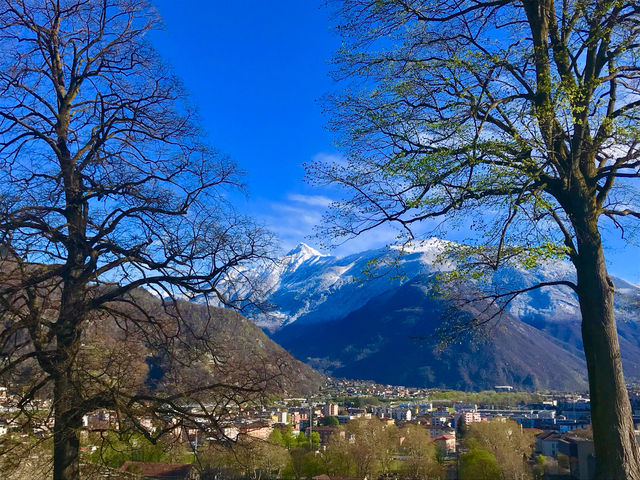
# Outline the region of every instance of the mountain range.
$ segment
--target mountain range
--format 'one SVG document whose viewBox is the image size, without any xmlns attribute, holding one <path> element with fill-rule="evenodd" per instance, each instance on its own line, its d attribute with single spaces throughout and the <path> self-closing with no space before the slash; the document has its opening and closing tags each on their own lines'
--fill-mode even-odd
<svg viewBox="0 0 640 480">
<path fill-rule="evenodd" d="M 453 269 L 452 265 L 440 261 L 441 253 L 448 242 L 433 238 L 413 245 L 400 255 L 399 247 L 366 251 L 344 257 L 325 255 L 302 243 L 272 266 L 253 271 L 249 274 L 262 285 L 262 300 L 274 306 L 270 313 L 254 315 L 253 320 L 294 356 L 328 375 L 412 386 L 454 388 L 466 390 L 477 390 L 505 384 L 524 389 L 586 390 L 586 367 L 582 348 L 579 305 L 574 292 L 565 286 L 546 287 L 521 294 L 509 303 L 499 319 L 469 338 L 463 338 L 443 347 L 437 334 L 450 316 L 451 302 L 431 293 L 432 280 L 438 272 Z M 613 278 L 616 289 L 616 311 L 625 373 L 629 381 L 640 379 L 640 325 L 637 318 L 640 287 L 619 278 Z M 494 289 L 521 289 L 546 281 L 575 278 L 571 264 L 550 259 L 532 270 L 510 264 L 498 270 L 489 280 Z M 477 305 L 457 313 L 476 317 L 486 306 Z M 469 282 L 469 291 L 473 290 L 473 282 Z"/>
</svg>

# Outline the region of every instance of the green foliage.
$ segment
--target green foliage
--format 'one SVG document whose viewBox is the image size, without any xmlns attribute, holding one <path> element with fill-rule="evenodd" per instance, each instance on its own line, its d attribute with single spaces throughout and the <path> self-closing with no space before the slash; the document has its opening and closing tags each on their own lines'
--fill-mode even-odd
<svg viewBox="0 0 640 480">
<path fill-rule="evenodd" d="M 337 426 L 339 425 L 339 421 L 337 417 L 333 416 L 328 416 L 320 419 L 320 424 L 324 426 Z"/>
<path fill-rule="evenodd" d="M 299 447 L 290 451 L 290 455 L 289 462 L 283 472 L 283 478 L 295 479 L 308 478 L 318 475 L 324 472 L 325 469 L 323 460 L 319 453 L 313 450 L 309 450 L 308 448 Z"/>
<path fill-rule="evenodd" d="M 451 390 L 432 392 L 429 396 L 430 401 L 445 401 L 466 403 L 484 405 L 490 405 L 498 407 L 503 407 L 533 403 L 541 403 L 545 398 L 541 395 L 537 393 L 521 392 L 497 392 L 492 390 L 477 392 L 466 392 Z"/>
<path fill-rule="evenodd" d="M 462 480 L 495 480 L 501 478 L 501 472 L 496 459 L 494 455 L 486 449 L 478 448 L 471 448 L 468 452 L 461 456 L 459 466 L 459 478 Z"/>
<path fill-rule="evenodd" d="M 278 428 L 274 428 L 272 432 L 270 433 L 269 437 L 269 441 L 272 443 L 283 446 L 287 446 L 284 437 L 282 429 Z"/>
<path fill-rule="evenodd" d="M 289 451 L 282 445 L 257 439 L 245 438 L 240 441 L 230 449 L 219 446 L 212 446 L 198 455 L 204 469 L 213 472 L 224 472 L 226 477 L 241 477 L 256 480 L 263 478 L 281 478 L 290 460 Z"/>
<path fill-rule="evenodd" d="M 389 400 L 372 396 L 360 396 L 352 397 L 343 396 L 339 397 L 335 397 L 333 400 L 333 403 L 341 404 L 347 407 L 359 408 L 363 408 L 369 406 L 377 406 L 382 405 L 389 402 Z"/>
<path fill-rule="evenodd" d="M 346 438 L 339 434 L 337 435 L 332 435 L 329 441 L 329 443 L 325 452 L 325 473 L 331 476 L 355 476 L 355 464 L 349 450 L 350 444 Z"/>
<path fill-rule="evenodd" d="M 400 449 L 401 454 L 407 458 L 400 464 L 400 471 L 406 478 L 417 479 L 423 479 L 442 478 L 444 474 L 442 466 L 437 457 L 438 450 L 434 442 L 431 440 L 430 435 L 426 429 L 418 425 L 408 425 L 400 431 L 400 438 L 403 440 Z"/>
<path fill-rule="evenodd" d="M 459 419 L 457 426 L 456 424 L 456 429 L 457 439 L 463 439 L 468 432 L 469 428 L 466 421 L 465 420 L 463 415 Z"/>
<path fill-rule="evenodd" d="M 125 461 L 160 462 L 167 462 L 171 461 L 183 463 L 190 463 L 194 460 L 192 453 L 187 447 L 180 443 L 166 439 L 153 444 L 142 435 L 138 433 L 129 433 L 122 436 L 116 432 L 109 432 L 103 435 L 91 434 L 89 438 L 89 444 L 99 446 L 86 457 L 89 462 L 100 464 L 113 468 L 119 468 Z"/>
<path fill-rule="evenodd" d="M 535 442 L 533 434 L 526 431 L 516 422 L 512 420 L 498 418 L 488 422 L 470 423 L 464 441 L 469 448 L 478 448 L 487 450 L 493 455 L 504 478 L 513 478 L 526 479 L 531 477 L 532 472 L 528 464 L 528 460 L 533 455 Z"/>
<path fill-rule="evenodd" d="M 262 478 L 279 478 L 297 480 L 323 474 L 331 476 L 375 478 L 379 475 L 397 475 L 413 479 L 442 479 L 445 472 L 441 455 L 424 427 L 417 425 L 408 425 L 400 431 L 394 426 L 375 418 L 356 420 L 338 429 L 330 438 L 326 448 L 320 448 L 320 436 L 314 431 L 309 439 L 303 436 L 292 436 L 290 427 L 284 426 L 274 430 L 267 441 L 245 439 L 229 449 L 212 447 L 200 452 L 199 458 L 205 468 L 213 475 L 217 472 L 228 477 L 242 477 L 258 480 Z M 406 461 L 397 461 L 398 456 L 405 457 Z M 287 440 L 291 436 L 293 442 Z"/>
<path fill-rule="evenodd" d="M 310 445 L 313 450 L 317 450 L 320 446 L 321 440 L 321 438 L 318 432 L 312 432 L 309 436 L 308 441 Z"/>
<path fill-rule="evenodd" d="M 380 474 L 390 473 L 393 465 L 393 460 L 398 442 L 398 436 L 397 427 L 384 423 L 375 417 L 370 419 L 356 419 L 347 424 L 345 428 L 349 441 L 348 451 L 354 463 L 356 476 L 370 478 Z"/>
<path fill-rule="evenodd" d="M 304 432 L 300 431 L 296 437 L 296 446 L 302 446 L 307 445 L 310 443 L 308 438 L 307 437 Z"/>
<path fill-rule="evenodd" d="M 296 436 L 293 433 L 292 426 L 287 424 L 288 425 L 280 425 L 276 426 L 270 435 L 270 441 L 277 444 L 284 446 L 289 450 L 298 447 L 300 434 Z M 306 437 L 302 434 L 304 438 L 302 439 L 304 443 L 308 443 Z"/>
</svg>

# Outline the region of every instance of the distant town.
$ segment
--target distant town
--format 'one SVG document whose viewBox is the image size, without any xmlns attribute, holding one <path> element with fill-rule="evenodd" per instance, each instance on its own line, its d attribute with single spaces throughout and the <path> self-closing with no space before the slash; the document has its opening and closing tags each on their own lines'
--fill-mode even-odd
<svg viewBox="0 0 640 480">
<path fill-rule="evenodd" d="M 159 428 L 170 429 L 174 450 L 180 451 L 182 462 L 160 462 L 133 460 L 120 457 L 122 465 L 114 465 L 102 471 L 96 478 L 189 478 L 204 478 L 197 461 L 199 453 L 217 449 L 223 451 L 235 445 L 255 442 L 280 443 L 289 449 L 302 445 L 316 457 L 327 451 L 337 439 L 347 444 L 357 441 L 349 425 L 371 421 L 385 429 L 395 429 L 401 445 L 407 427 L 427 434 L 441 465 L 441 478 L 459 478 L 460 458 L 468 455 L 469 445 L 460 439 L 476 425 L 502 423 L 515 426 L 535 442 L 528 462 L 532 470 L 539 466 L 539 478 L 552 478 L 557 475 L 584 480 L 594 479 L 594 456 L 592 436 L 590 429 L 590 401 L 587 393 L 532 392 L 518 392 L 508 385 L 498 385 L 491 391 L 470 393 L 448 390 L 376 384 L 372 382 L 329 378 L 321 390 L 307 398 L 280 398 L 263 405 L 245 405 L 228 411 L 221 418 L 221 435 L 211 436 L 203 433 L 207 429 L 182 427 L 175 419 L 167 418 L 166 425 L 157 425 L 157 419 L 139 418 L 139 425 L 151 431 Z M 11 388 L 0 387 L 0 440 L 16 436 L 46 439 L 53 430 L 53 416 L 32 415 L 30 433 L 24 433 L 24 406 L 22 415 L 16 403 L 21 397 L 12 395 Z M 91 454 L 104 448 L 104 438 L 122 427 L 121 419 L 116 411 L 96 410 L 82 418 L 82 439 L 86 465 L 91 464 Z M 631 384 L 628 388 L 633 409 L 636 438 L 640 440 L 640 387 Z M 289 477 L 325 480 L 333 478 L 317 465 L 309 470 L 317 475 L 292 472 Z M 50 399 L 33 400 L 32 411 L 51 412 Z M 395 464 L 400 464 L 408 458 L 399 448 L 394 455 Z M 265 478 L 286 478 L 282 470 L 276 475 L 273 470 L 263 472 Z M 199 413 L 198 407 L 191 405 L 192 413 Z M 247 477 L 246 472 L 235 476 Z"/>
</svg>

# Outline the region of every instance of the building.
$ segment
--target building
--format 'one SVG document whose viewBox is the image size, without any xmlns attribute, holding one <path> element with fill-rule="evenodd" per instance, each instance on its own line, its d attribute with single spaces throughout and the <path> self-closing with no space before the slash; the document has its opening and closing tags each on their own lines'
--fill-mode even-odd
<svg viewBox="0 0 640 480">
<path fill-rule="evenodd" d="M 569 457 L 570 475 L 577 480 L 595 480 L 595 457 L 593 441 L 586 439 L 564 436 L 558 443 L 558 453 L 561 453 Z"/>
<path fill-rule="evenodd" d="M 455 434 L 446 434 L 433 438 L 433 440 L 440 449 L 447 454 L 452 454 L 456 452 L 456 438 Z"/>
<path fill-rule="evenodd" d="M 558 448 L 558 442 L 562 439 L 562 435 L 556 432 L 551 430 L 547 430 L 536 436 L 536 452 L 548 457 L 557 458 Z"/>
<path fill-rule="evenodd" d="M 412 413 L 410 408 L 396 408 L 398 409 L 393 409 L 391 413 L 391 418 L 392 418 L 397 421 L 411 421 L 412 417 Z"/>
<path fill-rule="evenodd" d="M 238 429 L 240 435 L 245 435 L 254 438 L 264 440 L 268 439 L 270 435 L 273 430 L 273 428 L 269 423 L 261 421 L 256 421 L 251 423 L 240 425 Z"/>
<path fill-rule="evenodd" d="M 82 425 L 86 430 L 93 431 L 104 431 L 118 429 L 118 417 L 116 412 L 107 410 L 97 410 L 82 416 Z"/>
<path fill-rule="evenodd" d="M 289 419 L 288 416 L 288 412 L 284 411 L 277 411 L 273 417 L 273 419 L 276 423 L 287 424 Z"/>
<path fill-rule="evenodd" d="M 326 403 L 323 408 L 321 413 L 325 416 L 338 416 L 338 412 L 339 410 L 338 405 L 329 403 Z"/>
<path fill-rule="evenodd" d="M 463 419 L 466 424 L 473 423 L 481 422 L 482 420 L 481 414 L 477 410 L 469 411 L 463 411 L 459 412 L 454 416 L 455 426 L 458 426 Z"/>
<path fill-rule="evenodd" d="M 514 387 L 509 385 L 501 385 L 499 386 L 494 386 L 494 389 L 499 392 L 512 392 Z"/>
<path fill-rule="evenodd" d="M 430 437 L 433 439 L 444 435 L 448 435 L 455 434 L 455 430 L 449 426 L 443 425 L 426 425 L 425 427 L 429 433 Z"/>
<path fill-rule="evenodd" d="M 320 442 L 322 446 L 327 446 L 332 435 L 337 434 L 344 438 L 345 436 L 345 432 L 337 427 L 333 426 L 318 426 L 313 428 L 313 432 L 317 432 L 320 437 Z M 310 430 L 308 427 L 306 430 L 306 435 L 309 436 L 310 434 Z"/>
</svg>

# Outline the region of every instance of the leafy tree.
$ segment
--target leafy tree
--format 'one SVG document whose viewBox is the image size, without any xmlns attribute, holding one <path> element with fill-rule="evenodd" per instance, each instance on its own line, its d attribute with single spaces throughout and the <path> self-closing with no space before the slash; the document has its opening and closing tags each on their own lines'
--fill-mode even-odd
<svg viewBox="0 0 640 480">
<path fill-rule="evenodd" d="M 300 431 L 296 437 L 296 446 L 301 447 L 310 445 L 310 440 L 309 440 L 304 432 Z"/>
<path fill-rule="evenodd" d="M 397 427 L 387 425 L 376 417 L 369 419 L 359 418 L 348 423 L 345 428 L 346 434 L 349 438 L 348 451 L 355 467 L 355 475 L 361 478 L 371 478 L 381 473 L 389 473 L 398 442 Z"/>
<path fill-rule="evenodd" d="M 301 436 L 300 433 L 304 436 L 303 441 L 306 445 L 307 441 L 306 436 L 301 432 L 296 436 L 293 435 L 293 427 L 289 424 L 284 425 L 279 425 L 274 429 L 270 435 L 270 441 L 281 444 L 289 450 L 298 446 L 298 440 Z"/>
<path fill-rule="evenodd" d="M 539 479 L 543 478 L 545 473 L 547 462 L 546 457 L 540 454 L 536 456 L 536 462 L 533 468 L 534 478 Z"/>
<path fill-rule="evenodd" d="M 324 465 L 323 460 L 320 454 L 315 450 L 311 450 L 305 454 L 304 459 L 304 464 L 303 471 L 305 478 L 310 478 L 322 474 L 324 471 Z"/>
<path fill-rule="evenodd" d="M 232 368 L 212 337 L 211 318 L 187 319 L 193 308 L 175 300 L 178 295 L 211 297 L 220 303 L 243 302 L 234 289 L 238 269 L 265 256 L 270 238 L 234 211 L 225 199 L 229 190 L 240 186 L 240 173 L 235 164 L 206 145 L 179 82 L 144 39 L 158 20 L 143 0 L 0 0 L 0 277 L 0 377 L 23 395 L 18 404 L 26 430 L 39 418 L 39 400 L 52 397 L 54 480 L 79 479 L 79 432 L 83 415 L 100 407 L 117 411 L 120 429 L 134 428 L 153 441 L 169 431 L 186 427 L 222 432 L 217 423 L 229 406 L 259 400 L 274 372 L 257 367 Z M 156 421 L 155 429 L 147 429 L 138 420 L 145 415 Z M 161 375 L 149 376 L 149 365 Z"/>
<path fill-rule="evenodd" d="M 218 446 L 211 446 L 208 451 L 201 455 L 200 461 L 205 470 L 212 471 L 218 470 L 222 467 L 226 475 L 255 480 L 260 480 L 264 478 L 281 478 L 290 460 L 289 453 L 284 446 L 253 438 L 242 438 L 231 450 Z"/>
<path fill-rule="evenodd" d="M 321 441 L 321 438 L 318 432 L 312 432 L 309 436 L 309 443 L 311 447 L 314 451 L 319 449 Z"/>
<path fill-rule="evenodd" d="M 269 441 L 272 443 L 279 445 L 286 446 L 286 445 L 282 431 L 280 428 L 274 428 L 270 434 L 269 437 Z"/>
<path fill-rule="evenodd" d="M 315 454 L 307 448 L 301 447 L 290 450 L 290 457 L 289 462 L 284 473 L 285 478 L 292 478 L 299 480 L 306 477 L 309 470 L 313 470 L 314 466 L 309 467 L 309 461 L 313 458 L 315 462 Z"/>
<path fill-rule="evenodd" d="M 460 457 L 459 472 L 459 478 L 462 480 L 493 480 L 501 478 L 501 472 L 494 455 L 487 450 L 480 448 L 473 448 Z"/>
<path fill-rule="evenodd" d="M 469 428 L 467 423 L 464 417 L 462 415 L 459 419 L 457 426 L 456 424 L 456 429 L 457 437 L 460 438 L 464 438 L 464 437 L 467 433 Z"/>
<path fill-rule="evenodd" d="M 565 257 L 575 265 L 576 280 L 554 280 L 537 286 L 560 285 L 575 291 L 581 308 L 583 341 L 589 379 L 597 474 L 601 479 L 640 479 L 640 462 L 622 367 L 613 305 L 614 285 L 608 275 L 600 231 L 608 225 L 630 230 L 640 216 L 636 184 L 640 171 L 640 132 L 638 128 L 640 81 L 640 8 L 636 0 L 595 0 L 573 1 L 539 0 L 342 0 L 339 25 L 345 45 L 336 58 L 336 75 L 348 82 L 343 94 L 330 98 L 328 108 L 334 112 L 332 126 L 340 133 L 346 156 L 345 162 L 311 165 L 312 179 L 345 187 L 349 194 L 332 207 L 320 231 L 339 238 L 352 237 L 385 224 L 397 225 L 410 240 L 417 225 L 457 224 L 466 219 L 477 236 L 454 252 L 461 277 L 481 278 L 506 262 L 519 262 L 530 268 L 546 258 Z M 495 317 L 487 306 L 488 315 L 478 315 L 457 325 L 458 332 L 473 328 Z M 519 292 L 499 292 L 484 299 L 497 302 L 498 311 Z"/>
<path fill-rule="evenodd" d="M 353 476 L 355 473 L 355 464 L 349 452 L 350 443 L 345 437 L 339 434 L 336 434 L 331 436 L 326 450 L 324 454 L 325 458 L 325 471 L 330 476 Z"/>
<path fill-rule="evenodd" d="M 521 479 L 530 478 L 531 471 L 527 462 L 534 450 L 535 439 L 532 433 L 525 432 L 517 422 L 510 420 L 495 419 L 489 422 L 476 422 L 468 424 L 468 430 L 465 442 L 470 446 L 484 449 L 490 452 L 495 458 L 504 478 L 517 478 Z"/>
<path fill-rule="evenodd" d="M 339 425 L 339 421 L 337 417 L 333 416 L 329 416 L 325 417 L 322 417 L 320 420 L 321 425 L 326 426 L 337 426 Z"/>
<path fill-rule="evenodd" d="M 93 445 L 98 445 L 102 447 L 89 454 L 87 460 L 94 463 L 103 464 L 111 468 L 119 468 L 125 461 L 162 462 L 168 462 L 187 463 L 193 460 L 193 453 L 183 444 L 173 439 L 165 438 L 154 444 L 138 432 L 130 432 L 120 435 L 116 432 L 109 432 L 105 434 L 91 433 L 88 442 Z"/>
<path fill-rule="evenodd" d="M 400 438 L 404 439 L 401 445 L 401 453 L 408 458 L 402 464 L 402 471 L 407 478 L 422 479 L 428 479 L 443 478 L 444 474 L 442 467 L 436 459 L 437 449 L 427 430 L 421 426 L 409 424 L 400 431 Z"/>
</svg>

